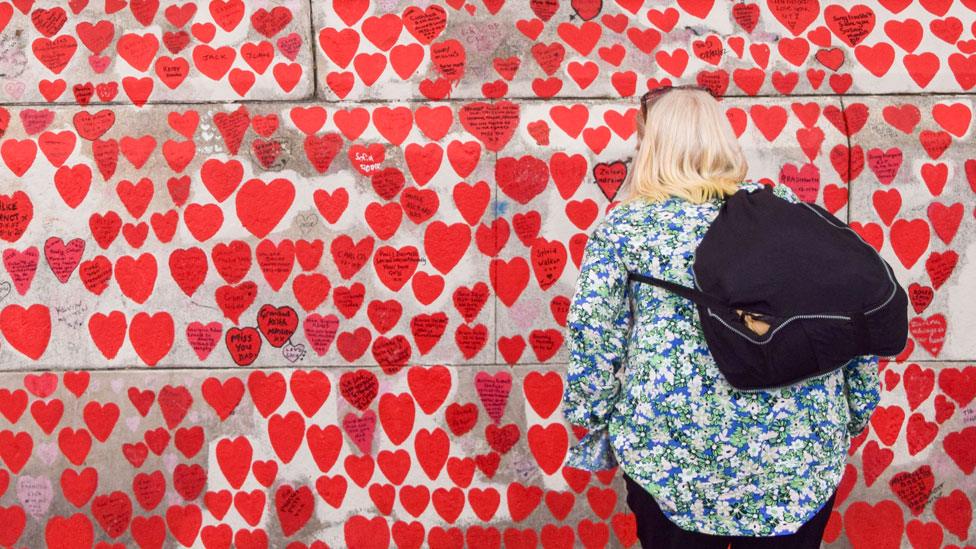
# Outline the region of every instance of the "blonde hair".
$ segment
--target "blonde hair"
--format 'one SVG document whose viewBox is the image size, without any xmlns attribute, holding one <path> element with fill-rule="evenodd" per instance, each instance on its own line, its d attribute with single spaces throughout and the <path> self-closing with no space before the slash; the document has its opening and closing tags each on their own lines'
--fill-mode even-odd
<svg viewBox="0 0 976 549">
<path fill-rule="evenodd" d="M 695 203 L 701 203 L 723 196 L 734 194 L 747 172 L 748 166 L 730 123 L 717 101 L 706 90 L 690 89 L 672 89 L 649 101 L 646 118 L 641 111 L 637 118 L 638 145 L 636 155 L 624 183 L 627 193 L 621 202 L 625 204 L 634 200 L 663 201 L 672 196 L 680 197 Z"/>
</svg>

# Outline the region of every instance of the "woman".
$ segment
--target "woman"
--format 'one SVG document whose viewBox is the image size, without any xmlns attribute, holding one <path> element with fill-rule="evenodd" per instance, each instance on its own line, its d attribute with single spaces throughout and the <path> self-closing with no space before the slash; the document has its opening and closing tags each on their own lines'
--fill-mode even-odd
<svg viewBox="0 0 976 549">
<path fill-rule="evenodd" d="M 597 469 L 602 441 L 604 468 L 620 463 L 627 488 L 627 503 L 636 516 L 638 537 L 645 548 L 819 548 L 846 461 L 850 438 L 861 433 L 880 397 L 876 356 L 859 357 L 836 371 L 782 389 L 752 392 L 738 392 L 725 380 L 708 351 L 694 303 L 656 286 L 627 282 L 628 269 L 693 287 L 691 265 L 694 251 L 725 197 L 743 188 L 758 190 L 759 183 L 742 183 L 748 166 L 722 108 L 705 89 L 660 88 L 644 95 L 638 120 L 638 147 L 626 185 L 630 194 L 594 230 L 585 248 L 581 271 L 567 320 L 570 357 L 563 413 L 569 422 L 590 430 L 572 451 L 569 465 Z M 789 187 L 776 184 L 774 194 L 794 202 L 799 200 Z"/>
</svg>

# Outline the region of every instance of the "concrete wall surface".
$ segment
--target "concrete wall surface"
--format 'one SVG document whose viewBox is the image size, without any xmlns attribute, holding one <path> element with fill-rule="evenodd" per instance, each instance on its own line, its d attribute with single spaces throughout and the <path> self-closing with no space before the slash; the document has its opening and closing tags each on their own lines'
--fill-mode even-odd
<svg viewBox="0 0 976 549">
<path fill-rule="evenodd" d="M 0 547 L 637 547 L 636 527 L 618 471 L 593 474 L 564 466 L 567 450 L 580 434 L 561 415 L 567 361 L 566 320 L 587 236 L 614 205 L 635 151 L 638 96 L 659 85 L 696 83 L 717 92 L 748 157 L 750 179 L 785 185 L 846 221 L 886 259 L 910 295 L 910 340 L 902 355 L 880 360 L 882 400 L 864 433 L 855 439 L 823 543 L 828 548 L 963 548 L 976 546 L 976 100 L 976 0 L 744 0 L 415 0 L 0 0 Z"/>
</svg>

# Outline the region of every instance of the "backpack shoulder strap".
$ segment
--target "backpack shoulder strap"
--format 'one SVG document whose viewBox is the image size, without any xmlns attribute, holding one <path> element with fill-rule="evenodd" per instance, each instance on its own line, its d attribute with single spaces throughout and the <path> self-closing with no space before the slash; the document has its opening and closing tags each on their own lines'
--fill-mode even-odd
<svg viewBox="0 0 976 549">
<path fill-rule="evenodd" d="M 723 301 L 710 295 L 694 289 L 658 278 L 644 275 L 630 271 L 628 273 L 628 280 L 633 280 L 661 287 L 706 307 L 718 310 L 724 310 L 731 309 L 729 305 Z"/>
</svg>

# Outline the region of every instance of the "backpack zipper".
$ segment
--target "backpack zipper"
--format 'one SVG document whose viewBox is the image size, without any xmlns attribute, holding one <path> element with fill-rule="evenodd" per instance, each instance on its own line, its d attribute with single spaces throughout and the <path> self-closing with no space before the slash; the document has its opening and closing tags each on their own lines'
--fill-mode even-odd
<svg viewBox="0 0 976 549">
<path fill-rule="evenodd" d="M 706 307 L 709 316 L 715 318 L 729 329 L 753 343 L 759 345 L 764 345 L 770 342 L 777 331 L 793 320 L 799 318 L 822 318 L 843 319 L 850 320 L 851 316 L 841 315 L 815 314 L 805 314 L 790 316 L 770 332 L 768 337 L 763 341 L 757 341 L 750 336 L 741 332 L 734 326 L 730 325 L 721 317 L 713 313 L 711 309 Z"/>
<path fill-rule="evenodd" d="M 804 201 L 797 202 L 802 204 L 834 228 L 847 230 L 853 233 L 864 246 L 869 246 L 881 262 L 891 283 L 892 289 L 888 297 L 880 304 L 868 310 L 864 314 L 870 314 L 880 309 L 889 303 L 897 293 L 897 284 L 892 275 L 891 268 L 884 262 L 873 248 L 855 231 L 848 226 L 838 226 L 825 217 L 816 209 Z M 760 345 L 768 343 L 779 328 L 796 318 L 828 318 L 850 320 L 851 316 L 841 315 L 820 314 L 806 315 L 795 315 L 787 318 L 770 333 L 766 341 L 757 341 L 748 335 L 741 332 L 735 327 L 730 325 L 722 318 L 714 314 L 711 309 L 706 307 L 709 314 L 731 330 L 752 342 Z M 691 269 L 696 289 L 702 291 L 701 286 L 692 265 Z"/>
<path fill-rule="evenodd" d="M 765 341 L 757 341 L 750 336 L 741 332 L 734 326 L 730 325 L 721 317 L 713 313 L 711 308 L 706 307 L 708 314 L 739 335 L 756 344 L 763 345 L 769 342 L 778 330 L 793 320 L 799 318 L 814 318 L 851 320 L 851 316 L 843 315 L 821 314 L 805 314 L 795 315 L 788 317 L 774 329 L 771 331 Z M 694 278 L 694 283 L 697 290 L 701 291 L 701 286 L 697 278 L 697 274 L 692 266 L 691 270 Z"/>
</svg>

